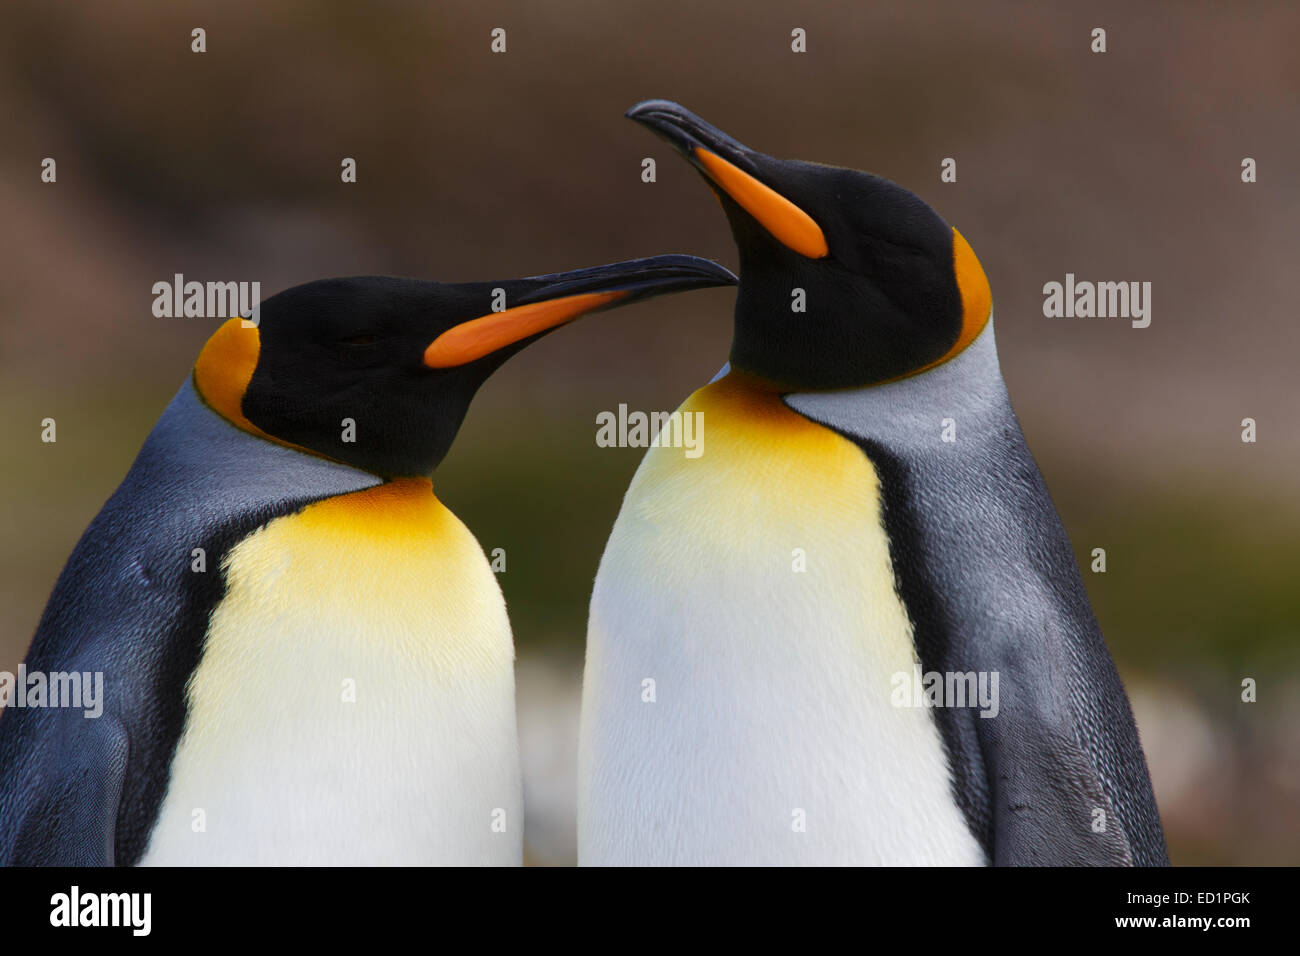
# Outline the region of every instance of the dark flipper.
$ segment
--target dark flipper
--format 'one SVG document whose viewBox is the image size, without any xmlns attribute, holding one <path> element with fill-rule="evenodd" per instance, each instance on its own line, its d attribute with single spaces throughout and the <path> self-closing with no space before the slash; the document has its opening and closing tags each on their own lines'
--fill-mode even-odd
<svg viewBox="0 0 1300 956">
<path fill-rule="evenodd" d="M 28 791 L 27 799 L 15 803 L 24 807 L 22 819 L 17 823 L 12 846 L 7 848 L 3 864 L 19 866 L 112 866 L 115 861 L 116 821 L 127 767 L 129 746 L 126 732 L 118 720 L 106 714 L 96 718 L 85 717 L 81 711 L 60 712 L 39 763 L 19 785 Z"/>
<path fill-rule="evenodd" d="M 1000 673 L 1000 710 L 994 719 L 968 714 L 975 727 L 987 775 L 992 862 L 998 865 L 1134 865 L 1133 841 L 1107 791 L 1119 792 L 1105 786 L 1096 748 L 1122 748 L 1122 741 L 1095 741 L 1074 707 L 1075 694 L 1062 633 L 1045 622 L 1037 633 L 1002 637 L 992 634 L 972 635 L 987 652 L 979 667 Z M 1119 737 L 1132 730 L 1131 716 L 1117 726 Z"/>
</svg>

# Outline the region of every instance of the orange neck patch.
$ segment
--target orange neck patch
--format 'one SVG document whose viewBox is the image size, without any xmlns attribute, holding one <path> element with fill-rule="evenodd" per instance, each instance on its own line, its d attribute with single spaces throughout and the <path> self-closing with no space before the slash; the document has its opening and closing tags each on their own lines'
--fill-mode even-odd
<svg viewBox="0 0 1300 956">
<path fill-rule="evenodd" d="M 682 499 L 704 493 L 701 481 L 725 483 L 722 498 L 758 496 L 760 487 L 774 492 L 769 507 L 779 510 L 798 500 L 798 509 L 821 508 L 848 486 L 855 500 L 870 469 L 868 459 L 854 443 L 788 407 L 781 398 L 785 390 L 768 381 L 733 367 L 726 376 L 697 390 L 681 407 L 682 415 L 702 413 L 702 455 L 695 461 L 666 446 L 648 451 L 634 482 L 670 482 Z M 731 516 L 744 511 L 747 502 L 723 507 Z M 731 518 L 719 512 L 713 518 L 726 524 Z M 634 489 L 628 489 L 627 502 L 634 500 Z M 803 512 L 806 520 L 814 520 L 812 512 Z M 742 536 L 748 532 L 732 529 Z"/>
<path fill-rule="evenodd" d="M 427 477 L 392 479 L 374 487 L 317 502 L 303 511 L 295 520 L 305 527 L 312 527 L 318 524 L 346 532 L 351 540 L 379 539 L 392 541 L 413 538 L 437 539 L 435 531 L 454 518 L 434 495 L 431 479 Z"/>
</svg>

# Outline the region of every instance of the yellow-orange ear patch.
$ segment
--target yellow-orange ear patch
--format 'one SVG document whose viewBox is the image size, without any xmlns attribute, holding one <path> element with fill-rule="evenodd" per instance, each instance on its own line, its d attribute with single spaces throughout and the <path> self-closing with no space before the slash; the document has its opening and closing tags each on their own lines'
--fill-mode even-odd
<svg viewBox="0 0 1300 956">
<path fill-rule="evenodd" d="M 246 418 L 242 409 L 242 400 L 257 365 L 260 352 L 260 335 L 257 326 L 245 327 L 243 319 L 235 317 L 222 324 L 204 346 L 195 364 L 194 371 L 195 387 L 207 404 L 240 429 L 274 440 Z"/>
<path fill-rule="evenodd" d="M 970 245 L 954 227 L 953 241 L 954 272 L 961 297 L 963 310 L 961 331 L 956 342 L 945 358 L 955 355 L 973 342 L 986 325 L 992 309 L 991 289 L 983 269 Z"/>
</svg>

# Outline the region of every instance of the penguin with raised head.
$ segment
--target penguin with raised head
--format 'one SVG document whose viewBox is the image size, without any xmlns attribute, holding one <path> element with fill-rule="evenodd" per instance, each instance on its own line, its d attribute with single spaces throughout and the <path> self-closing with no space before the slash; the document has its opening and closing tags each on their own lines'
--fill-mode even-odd
<svg viewBox="0 0 1300 956">
<path fill-rule="evenodd" d="M 26 675 L 102 675 L 102 700 L 92 709 L 10 706 L 0 719 L 0 863 L 23 865 L 250 864 L 520 864 L 522 820 L 510 625 L 495 576 L 473 534 L 435 497 L 429 477 L 447 452 L 477 389 L 510 355 L 583 313 L 673 291 L 734 283 L 726 269 L 690 256 L 665 256 L 540 277 L 463 285 L 384 277 L 326 279 L 286 290 L 262 303 L 256 324 L 234 317 L 217 330 L 146 441 L 126 478 L 85 532 L 56 584 L 25 661 Z"/>
<path fill-rule="evenodd" d="M 682 405 L 682 413 L 702 413 L 703 455 L 689 459 L 672 447 L 651 447 L 633 478 L 600 565 L 591 602 L 580 742 L 579 857 L 583 864 L 1166 864 L 1161 825 L 1128 700 L 1088 602 L 1071 547 L 1009 402 L 995 351 L 990 286 L 969 243 L 918 197 L 885 179 L 854 170 L 773 158 L 747 148 L 674 103 L 650 100 L 627 114 L 674 145 L 703 175 L 723 205 L 739 249 L 740 277 L 729 366 Z"/>
</svg>

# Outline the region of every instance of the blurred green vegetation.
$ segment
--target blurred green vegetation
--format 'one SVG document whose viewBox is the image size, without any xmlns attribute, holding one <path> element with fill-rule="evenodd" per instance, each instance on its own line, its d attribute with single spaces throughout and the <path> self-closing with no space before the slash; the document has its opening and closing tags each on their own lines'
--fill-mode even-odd
<svg viewBox="0 0 1300 956">
<path fill-rule="evenodd" d="M 1119 658 L 1136 670 L 1149 673 L 1179 671 L 1184 679 L 1194 680 L 1198 674 L 1246 673 L 1248 666 L 1284 672 L 1300 663 L 1300 591 L 1295 576 L 1300 564 L 1300 506 L 1265 499 L 1251 500 L 1198 488 L 1134 487 L 1120 480 L 1082 485 L 1058 478 L 1051 488 L 1067 522 L 1093 606 Z M 1092 547 L 1106 548 L 1107 572 L 1091 573 Z"/>
</svg>

